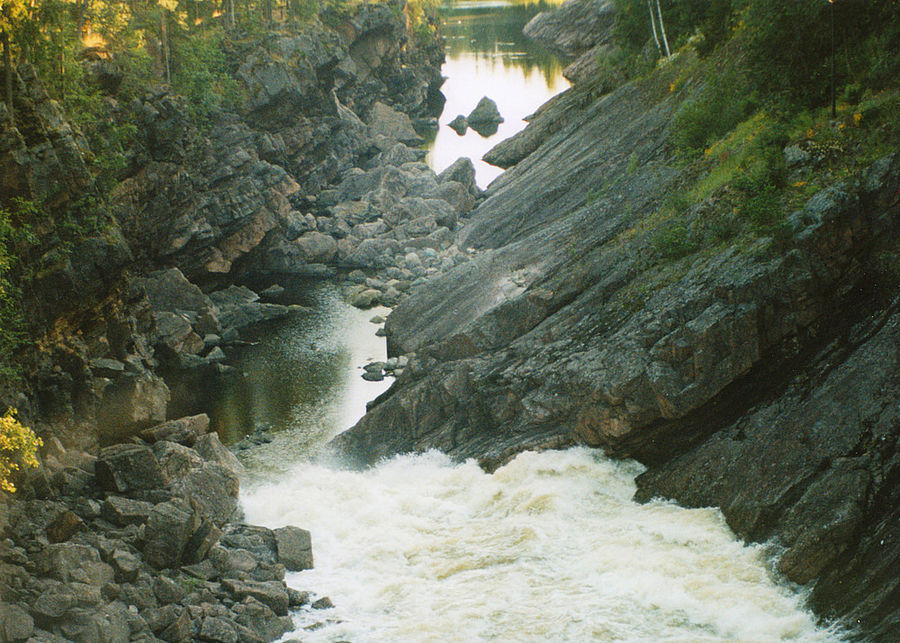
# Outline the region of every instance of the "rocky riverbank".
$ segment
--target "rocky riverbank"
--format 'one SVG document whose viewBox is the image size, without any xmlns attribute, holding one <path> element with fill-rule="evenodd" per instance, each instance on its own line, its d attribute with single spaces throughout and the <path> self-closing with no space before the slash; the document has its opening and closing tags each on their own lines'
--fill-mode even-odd
<svg viewBox="0 0 900 643">
<path fill-rule="evenodd" d="M 97 456 L 64 447 L 54 438 L 43 456 L 43 467 L 27 476 L 15 501 L 3 503 L 0 513 L 5 540 L 0 545 L 0 580 L 4 601 L 0 606 L 0 640 L 112 642 L 117 641 L 270 641 L 293 629 L 288 610 L 330 607 L 330 600 L 286 587 L 284 573 L 313 567 L 310 533 L 290 526 L 273 530 L 241 523 L 238 502 L 240 463 L 209 429 L 209 420 L 204 414 L 165 423 L 142 431 L 141 438 L 102 449 Z"/>
</svg>

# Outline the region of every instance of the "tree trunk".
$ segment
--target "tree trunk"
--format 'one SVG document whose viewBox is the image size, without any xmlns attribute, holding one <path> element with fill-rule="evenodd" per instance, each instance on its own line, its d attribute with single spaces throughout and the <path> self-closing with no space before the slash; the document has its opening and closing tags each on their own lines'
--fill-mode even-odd
<svg viewBox="0 0 900 643">
<path fill-rule="evenodd" d="M 651 0 L 647 0 L 648 9 L 650 14 L 652 32 L 654 41 L 659 54 L 659 55 L 663 55 L 661 44 L 657 32 L 656 21 L 652 4 Z"/>
<path fill-rule="evenodd" d="M 664 25 L 663 18 L 661 11 L 659 0 L 656 0 L 656 5 L 657 11 L 663 43 L 665 48 L 665 52 L 667 59 L 671 54 L 665 31 Z"/>
<path fill-rule="evenodd" d="M 0 43 L 2 41 L 5 83 L 5 101 L 8 108 L 11 126 L 15 128 L 15 112 L 13 102 L 13 81 L 9 34 L 5 30 L 0 32 Z"/>
<path fill-rule="evenodd" d="M 162 50 L 164 62 L 165 76 L 166 83 L 170 85 L 171 83 L 170 60 L 170 54 L 168 33 L 167 24 L 167 16 L 164 10 L 161 17 L 161 28 Z"/>
</svg>

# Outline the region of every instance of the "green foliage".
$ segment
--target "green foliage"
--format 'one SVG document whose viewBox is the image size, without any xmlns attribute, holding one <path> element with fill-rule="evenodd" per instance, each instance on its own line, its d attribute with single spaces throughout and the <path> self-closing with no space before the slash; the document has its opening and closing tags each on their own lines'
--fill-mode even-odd
<svg viewBox="0 0 900 643">
<path fill-rule="evenodd" d="M 702 43 L 701 54 L 711 50 L 729 35 L 734 13 L 732 0 L 672 0 L 660 3 L 665 27 L 670 46 L 673 51 L 685 44 L 691 36 L 698 35 L 698 42 Z M 647 0 L 615 0 L 618 13 L 614 34 L 617 43 L 626 50 L 633 53 L 641 50 L 652 38 L 652 31 L 650 13 Z"/>
<path fill-rule="evenodd" d="M 0 380 L 10 381 L 19 377 L 19 369 L 14 361 L 16 351 L 25 341 L 24 325 L 21 308 L 21 292 L 12 279 L 12 272 L 17 262 L 21 246 L 34 241 L 34 237 L 29 226 L 21 220 L 29 215 L 28 210 L 33 206 L 29 202 L 19 201 L 17 211 L 11 212 L 5 209 L 0 209 Z"/>
<path fill-rule="evenodd" d="M 667 222 L 655 230 L 652 239 L 652 245 L 658 256 L 663 259 L 678 259 L 693 253 L 698 249 L 699 245 L 686 224 L 680 218 Z"/>
<path fill-rule="evenodd" d="M 702 151 L 747 118 L 757 108 L 757 102 L 744 75 L 732 69 L 725 69 L 710 79 L 699 96 L 685 103 L 676 115 L 673 139 L 678 149 L 683 153 L 690 154 Z"/>
<path fill-rule="evenodd" d="M 896 53 L 900 44 L 900 27 L 897 23 L 896 2 L 873 2 L 869 0 L 840 0 L 836 2 L 785 2 L 781 0 L 757 0 L 749 4 L 743 13 L 740 34 L 748 53 L 747 64 L 757 86 L 764 89 L 771 97 L 801 106 L 812 107 L 827 104 L 830 98 L 832 49 L 831 30 L 832 11 L 836 25 L 834 49 L 836 78 L 838 90 L 857 76 L 878 87 L 895 81 L 900 67 Z"/>
<path fill-rule="evenodd" d="M 187 98 L 195 118 L 203 120 L 216 111 L 237 107 L 242 97 L 239 83 L 229 75 L 224 47 L 224 36 L 221 31 L 215 30 L 197 34 L 176 40 L 173 44 L 173 58 L 172 81 L 175 90 Z"/>
</svg>

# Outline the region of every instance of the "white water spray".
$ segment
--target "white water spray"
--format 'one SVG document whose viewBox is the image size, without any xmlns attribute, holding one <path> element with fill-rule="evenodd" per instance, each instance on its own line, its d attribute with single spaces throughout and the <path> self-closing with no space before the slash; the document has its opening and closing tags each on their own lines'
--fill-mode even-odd
<svg viewBox="0 0 900 643">
<path fill-rule="evenodd" d="M 290 585 L 329 595 L 338 607 L 324 612 L 303 611 L 294 618 L 304 641 L 724 641 L 837 641 L 832 633 L 818 629 L 799 596 L 772 582 L 762 549 L 736 541 L 716 509 L 687 509 L 656 501 L 641 505 L 631 501 L 640 464 L 612 461 L 585 448 L 560 452 L 525 453 L 490 476 L 473 462 L 454 464 L 438 453 L 397 457 L 364 472 L 337 470 L 314 464 L 300 464 L 278 483 L 260 485 L 242 494 L 248 521 L 275 527 L 291 523 L 311 530 L 317 569 L 288 576 Z M 301 629 L 318 621 L 325 626 L 312 632 Z"/>
</svg>

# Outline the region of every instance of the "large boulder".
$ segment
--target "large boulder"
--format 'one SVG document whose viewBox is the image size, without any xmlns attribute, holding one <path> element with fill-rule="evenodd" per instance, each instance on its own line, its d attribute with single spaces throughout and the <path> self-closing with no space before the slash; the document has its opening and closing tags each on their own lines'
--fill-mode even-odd
<svg viewBox="0 0 900 643">
<path fill-rule="evenodd" d="M 157 569 L 170 568 L 180 565 L 187 545 L 194 533 L 201 524 L 201 519 L 188 500 L 181 498 L 174 498 L 153 507 L 145 527 L 144 556 L 147 563 Z"/>
<path fill-rule="evenodd" d="M 486 96 L 481 98 L 476 106 L 468 116 L 467 120 L 470 126 L 496 124 L 504 121 L 503 117 L 500 114 L 495 101 Z"/>
<path fill-rule="evenodd" d="M 166 422 L 144 430 L 140 433 L 140 437 L 150 444 L 159 441 L 172 441 L 190 447 L 194 445 L 198 439 L 209 431 L 210 419 L 206 414 L 200 414 Z"/>
<path fill-rule="evenodd" d="M 285 526 L 274 530 L 278 558 L 288 571 L 300 571 L 313 568 L 313 558 L 310 532 L 293 526 Z"/>
<path fill-rule="evenodd" d="M 146 294 L 153 310 L 170 312 L 183 311 L 198 311 L 211 305 L 209 298 L 195 285 L 190 282 L 177 267 L 153 272 L 141 278 L 134 280 L 133 288 L 143 290 Z"/>
<path fill-rule="evenodd" d="M 122 440 L 149 426 L 156 424 L 165 420 L 170 394 L 169 389 L 161 377 L 148 373 L 128 374 L 117 379 L 102 389 L 102 397 L 97 413 L 100 444 L 108 444 Z"/>
<path fill-rule="evenodd" d="M 157 489 L 165 486 L 168 481 L 157 459 L 149 447 L 136 444 L 119 444 L 104 448 L 101 452 L 95 465 L 97 481 L 102 488 L 119 494 L 134 491 L 143 491 Z"/>
<path fill-rule="evenodd" d="M 381 135 L 409 146 L 417 146 L 423 144 L 424 140 L 415 130 L 409 116 L 390 107 L 380 102 L 376 102 L 372 108 L 369 119 L 369 126 L 372 136 Z"/>
</svg>

